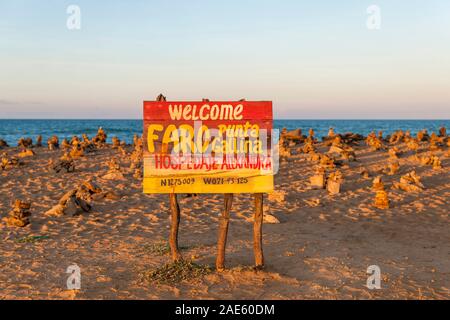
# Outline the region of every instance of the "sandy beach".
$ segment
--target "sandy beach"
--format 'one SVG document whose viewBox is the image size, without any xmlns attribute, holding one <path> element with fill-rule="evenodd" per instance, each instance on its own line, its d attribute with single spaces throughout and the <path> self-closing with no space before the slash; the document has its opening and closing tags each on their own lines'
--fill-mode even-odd
<svg viewBox="0 0 450 320">
<path fill-rule="evenodd" d="M 419 163 L 415 151 L 409 151 L 406 143 L 397 143 L 399 171 L 391 175 L 384 173 L 390 158 L 387 150 L 374 150 L 361 141 L 353 147 L 357 161 L 344 161 L 339 168 L 343 178 L 339 194 L 331 195 L 324 189 L 311 189 L 310 177 L 314 175 L 315 163 L 302 151 L 304 143 L 290 145 L 290 156 L 281 161 L 279 173 L 275 177 L 275 193 L 265 197 L 265 213 L 270 215 L 263 227 L 265 267 L 261 272 L 253 270 L 252 228 L 253 198 L 247 194 L 236 194 L 232 209 L 226 259 L 226 271 L 214 272 L 219 217 L 223 206 L 223 195 L 178 196 L 181 208 L 180 245 L 184 257 L 198 264 L 211 266 L 211 271 L 199 277 L 170 284 L 157 284 L 148 281 L 144 275 L 170 261 L 166 243 L 170 227 L 168 195 L 147 195 L 142 193 L 142 180 L 131 167 L 132 145 L 124 146 L 124 152 L 106 145 L 74 160 L 75 172 L 56 173 L 49 169 L 49 160 L 57 161 L 63 153 L 60 149 L 51 151 L 45 147 L 32 147 L 35 155 L 21 159 L 23 165 L 0 170 L 0 212 L 3 219 L 0 225 L 0 299 L 450 299 L 450 240 L 449 225 L 450 171 L 449 147 L 445 145 L 431 152 L 441 160 L 442 169 Z M 93 200 L 91 211 L 76 215 L 54 215 L 47 213 L 67 193 L 92 177 L 107 196 Z M 8 226 L 6 220 L 15 199 L 31 202 L 29 224 L 23 228 Z M 420 176 L 423 189 L 419 192 L 409 192 L 392 187 L 400 178 L 413 170 Z M 389 200 L 389 209 L 379 209 L 374 206 L 373 178 L 381 175 Z M 66 290 L 67 267 L 75 263 L 81 268 L 82 290 Z M 369 265 L 378 265 L 381 270 L 381 290 L 369 290 L 366 286 Z M 107 162 L 116 157 L 123 178 L 105 179 L 109 169 Z M 428 142 L 421 142 L 417 153 L 420 157 L 431 153 Z M 4 147 L 0 153 L 6 152 L 10 158 L 19 154 L 21 149 L 17 147 Z M 317 153 L 325 154 L 331 146 L 319 141 L 315 146 Z M 360 175 L 364 167 L 369 176 Z"/>
</svg>

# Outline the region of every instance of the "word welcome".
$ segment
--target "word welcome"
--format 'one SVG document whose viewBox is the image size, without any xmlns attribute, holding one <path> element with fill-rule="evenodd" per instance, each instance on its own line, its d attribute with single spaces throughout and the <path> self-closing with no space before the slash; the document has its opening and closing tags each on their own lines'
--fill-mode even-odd
<svg viewBox="0 0 450 320">
<path fill-rule="evenodd" d="M 207 120 L 243 120 L 242 110 L 243 112 L 243 105 L 241 104 L 234 106 L 230 104 L 225 104 L 219 105 L 215 104 L 211 106 L 208 104 L 204 104 L 199 108 L 195 105 L 169 104 L 169 113 L 172 120 L 191 120 L 195 121 L 200 120 L 204 121 Z"/>
</svg>

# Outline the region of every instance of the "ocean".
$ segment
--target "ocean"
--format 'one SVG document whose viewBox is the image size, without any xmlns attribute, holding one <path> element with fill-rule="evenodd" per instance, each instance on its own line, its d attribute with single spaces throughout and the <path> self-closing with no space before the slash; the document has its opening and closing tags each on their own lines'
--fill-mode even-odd
<svg viewBox="0 0 450 320">
<path fill-rule="evenodd" d="M 134 134 L 142 135 L 142 120 L 12 120 L 0 119 L 0 139 L 6 140 L 9 145 L 15 146 L 21 137 L 30 137 L 34 140 L 38 135 L 42 135 L 44 143 L 51 135 L 57 135 L 60 139 L 67 138 L 85 133 L 90 137 L 95 135 L 99 127 L 103 127 L 108 135 L 109 142 L 114 135 L 130 144 Z M 317 137 L 326 136 L 330 127 L 334 128 L 336 133 L 352 132 L 366 135 L 373 130 L 378 131 L 382 130 L 386 134 L 390 134 L 396 130 L 410 130 L 412 134 L 416 134 L 418 130 L 426 129 L 430 132 L 436 132 L 443 126 L 450 130 L 450 120 L 274 120 L 274 127 L 280 130 L 285 127 L 290 130 L 301 128 L 306 135 L 310 128 L 314 129 Z"/>
</svg>

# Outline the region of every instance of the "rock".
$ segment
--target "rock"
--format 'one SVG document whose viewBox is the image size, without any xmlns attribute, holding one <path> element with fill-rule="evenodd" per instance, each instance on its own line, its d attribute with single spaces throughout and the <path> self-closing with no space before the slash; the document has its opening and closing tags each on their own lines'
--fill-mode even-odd
<svg viewBox="0 0 450 320">
<path fill-rule="evenodd" d="M 41 135 L 38 135 L 36 141 L 36 147 L 40 147 L 44 146 L 42 144 L 42 139 L 43 139 Z"/>
<path fill-rule="evenodd" d="M 387 192 L 384 190 L 377 190 L 376 193 L 374 202 L 374 206 L 377 208 L 382 209 L 387 209 L 390 207 L 390 203 L 389 201 Z"/>
<path fill-rule="evenodd" d="M 360 172 L 361 175 L 363 179 L 368 179 L 370 178 L 370 174 L 368 170 L 366 168 L 362 168 Z"/>
<path fill-rule="evenodd" d="M 82 213 L 91 211 L 92 207 L 91 202 L 96 194 L 100 194 L 103 190 L 92 180 L 88 180 L 83 183 L 73 190 L 69 191 L 63 195 L 63 197 L 59 200 L 58 204 L 45 213 L 48 215 L 56 215 L 54 216 L 65 215 L 74 216 L 82 214 Z"/>
<path fill-rule="evenodd" d="M 325 187 L 326 178 L 325 177 L 325 169 L 321 167 L 317 167 L 314 176 L 310 177 L 310 184 L 313 189 L 324 189 Z"/>
<path fill-rule="evenodd" d="M 65 209 L 63 205 L 59 204 L 53 207 L 45 213 L 45 215 L 50 216 L 60 216 L 64 215 L 64 209 Z"/>
<path fill-rule="evenodd" d="M 98 146 L 102 146 L 105 144 L 106 144 L 107 135 L 106 134 L 102 127 L 101 126 L 98 130 L 97 134 L 92 140 L 93 143 Z"/>
<path fill-rule="evenodd" d="M 420 142 L 428 140 L 429 136 L 427 130 L 422 130 L 417 133 L 417 141 Z"/>
<path fill-rule="evenodd" d="M 268 214 L 264 214 L 263 217 L 263 223 L 270 224 L 279 224 L 280 222 L 275 216 Z"/>
<path fill-rule="evenodd" d="M 388 172 L 386 173 L 389 175 L 394 175 L 399 171 L 400 167 L 400 165 L 398 161 L 393 161 L 389 163 L 387 169 Z"/>
<path fill-rule="evenodd" d="M 141 168 L 139 167 L 140 168 L 136 168 L 133 175 L 134 178 L 140 180 L 138 179 L 143 179 L 143 173 Z"/>
<path fill-rule="evenodd" d="M 0 169 L 7 170 L 7 169 L 16 168 L 23 165 L 25 163 L 21 162 L 18 158 L 11 157 L 13 158 L 9 158 L 7 153 L 3 153 L 0 158 Z"/>
<path fill-rule="evenodd" d="M 64 138 L 61 143 L 61 146 L 63 150 L 67 150 L 71 149 L 71 145 L 67 139 L 65 138 Z"/>
<path fill-rule="evenodd" d="M 48 148 L 50 150 L 54 150 L 59 149 L 59 140 L 57 136 L 54 136 L 47 140 Z"/>
<path fill-rule="evenodd" d="M 73 146 L 78 146 L 80 143 L 80 138 L 79 140 L 78 136 L 73 136 L 71 139 L 70 144 L 73 148 Z"/>
<path fill-rule="evenodd" d="M 389 156 L 392 159 L 398 159 L 399 157 L 399 151 L 397 147 L 393 147 L 388 150 Z"/>
<path fill-rule="evenodd" d="M 84 152 L 80 145 L 74 145 L 71 150 L 70 153 L 70 157 L 74 159 L 76 159 L 84 156 Z"/>
<path fill-rule="evenodd" d="M 281 136 L 279 140 L 278 147 L 278 151 L 280 159 L 285 159 L 291 157 L 291 151 L 289 147 L 289 141 L 282 136 Z"/>
<path fill-rule="evenodd" d="M 9 217 L 6 218 L 7 225 L 10 226 L 19 227 L 23 227 L 29 224 L 30 224 L 29 216 L 30 217 L 31 216 L 31 212 L 29 211 L 31 207 L 31 203 L 22 201 L 20 200 L 15 200 L 13 207 L 13 210 L 9 212 Z"/>
<path fill-rule="evenodd" d="M 2 139 L 0 139 L 0 149 L 4 148 L 9 147 L 8 143 L 4 140 Z"/>
<path fill-rule="evenodd" d="M 447 132 L 445 127 L 441 127 L 439 130 L 439 137 L 447 137 Z"/>
<path fill-rule="evenodd" d="M 338 170 L 335 172 L 330 174 L 330 175 L 327 180 L 327 191 L 332 195 L 334 195 L 340 193 L 340 188 L 343 181 L 343 177 L 341 172 Z"/>
<path fill-rule="evenodd" d="M 328 137 L 333 138 L 335 135 L 334 128 L 330 127 L 327 135 Z"/>
<path fill-rule="evenodd" d="M 376 151 L 384 148 L 384 146 L 382 141 L 379 137 L 378 138 L 374 132 L 372 132 L 367 136 L 366 140 L 366 144 L 372 148 L 372 150 Z"/>
<path fill-rule="evenodd" d="M 112 139 L 112 148 L 116 149 L 120 147 L 121 146 L 121 142 L 118 137 L 114 136 Z"/>
<path fill-rule="evenodd" d="M 383 184 L 381 176 L 377 176 L 373 181 L 372 186 L 372 190 L 375 191 L 385 190 L 384 186 L 384 182 Z"/>
<path fill-rule="evenodd" d="M 20 138 L 18 142 L 18 147 L 25 149 L 29 148 L 33 146 L 33 142 L 31 138 Z"/>
<path fill-rule="evenodd" d="M 18 154 L 18 155 L 19 158 L 23 158 L 35 156 L 35 152 L 33 150 L 29 149 L 24 149 L 23 151 Z"/>
<path fill-rule="evenodd" d="M 420 177 L 415 173 L 417 172 L 413 171 L 405 175 L 400 178 L 400 182 L 395 182 L 393 186 L 394 189 L 399 189 L 408 192 L 418 192 L 422 191 L 424 187 L 420 180 Z"/>
<path fill-rule="evenodd" d="M 438 170 L 442 169 L 441 161 L 440 161 L 439 157 L 435 156 L 432 156 L 431 158 L 431 162 L 433 169 L 434 170 Z"/>
<path fill-rule="evenodd" d="M 120 169 L 120 165 L 118 161 L 114 158 L 108 163 L 109 170 L 106 175 L 105 175 L 101 178 L 108 180 L 124 180 L 125 178 L 123 174 L 121 173 Z"/>
<path fill-rule="evenodd" d="M 401 130 L 394 132 L 394 133 L 390 138 L 389 143 L 392 144 L 396 144 L 400 142 L 404 139 L 404 134 L 402 130 Z"/>
<path fill-rule="evenodd" d="M 64 215 L 73 216 L 80 215 L 84 210 L 79 207 L 77 202 L 76 201 L 74 196 L 73 196 L 69 198 L 69 199 L 66 203 L 63 210 Z"/>
<path fill-rule="evenodd" d="M 417 151 L 419 147 L 419 145 L 418 141 L 412 138 L 407 142 L 407 148 L 411 151 Z"/>
</svg>

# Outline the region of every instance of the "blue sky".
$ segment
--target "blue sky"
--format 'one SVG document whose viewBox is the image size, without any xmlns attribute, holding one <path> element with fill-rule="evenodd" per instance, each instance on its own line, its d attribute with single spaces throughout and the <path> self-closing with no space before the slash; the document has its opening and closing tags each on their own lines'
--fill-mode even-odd
<svg viewBox="0 0 450 320">
<path fill-rule="evenodd" d="M 197 100 L 203 98 L 227 100 L 246 98 L 250 100 L 274 100 L 275 117 L 307 119 L 351 118 L 450 119 L 450 2 L 446 0 L 409 0 L 367 1 L 363 0 L 321 1 L 233 1 L 114 1 L 0 0 L 0 118 L 141 118 L 142 101 L 154 99 L 160 91 L 172 100 Z M 367 6 L 377 4 L 381 10 L 381 30 L 369 30 L 366 26 Z M 81 8 L 81 30 L 68 30 L 66 9 L 73 3 Z"/>
</svg>

